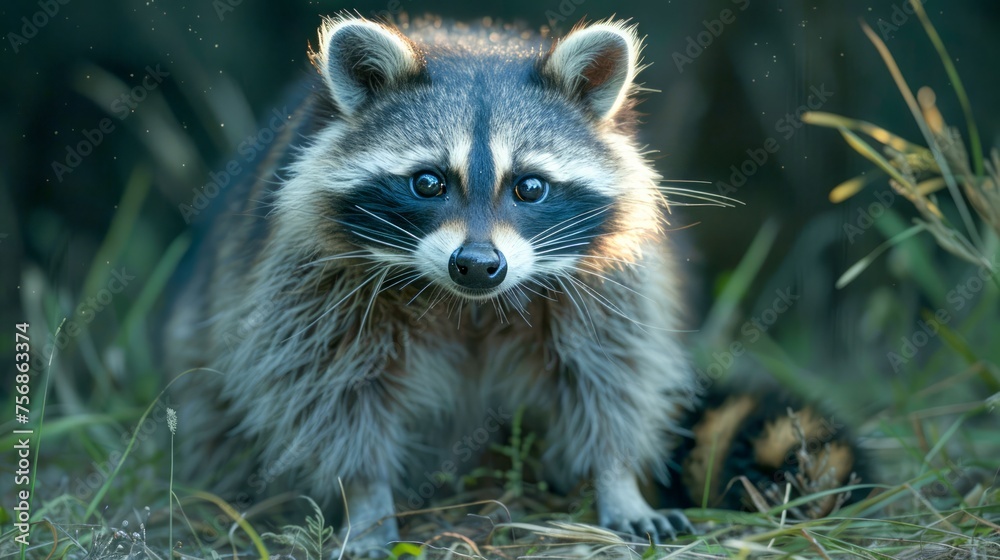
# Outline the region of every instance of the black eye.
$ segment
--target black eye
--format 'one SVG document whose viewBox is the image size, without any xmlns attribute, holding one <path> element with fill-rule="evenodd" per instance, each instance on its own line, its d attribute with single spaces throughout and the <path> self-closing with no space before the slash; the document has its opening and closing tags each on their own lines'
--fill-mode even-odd
<svg viewBox="0 0 1000 560">
<path fill-rule="evenodd" d="M 445 180 L 436 173 L 429 171 L 423 171 L 415 174 L 411 178 L 411 188 L 416 195 L 425 198 L 432 198 L 444 193 L 445 189 Z"/>
<path fill-rule="evenodd" d="M 540 201 L 544 199 L 549 189 L 549 185 L 546 181 L 534 176 L 528 176 L 519 180 L 514 189 L 515 196 L 522 201 L 531 203 Z"/>
</svg>

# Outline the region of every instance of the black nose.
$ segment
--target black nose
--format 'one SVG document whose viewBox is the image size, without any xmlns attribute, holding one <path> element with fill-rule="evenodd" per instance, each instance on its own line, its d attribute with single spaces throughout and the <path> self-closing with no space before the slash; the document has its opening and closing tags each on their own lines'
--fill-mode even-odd
<svg viewBox="0 0 1000 560">
<path fill-rule="evenodd" d="M 462 287 L 477 290 L 485 290 L 495 288 L 503 282 L 507 272 L 507 263 L 503 254 L 488 243 L 470 243 L 459 248 L 451 256 L 449 263 L 449 272 L 453 281 Z"/>
</svg>

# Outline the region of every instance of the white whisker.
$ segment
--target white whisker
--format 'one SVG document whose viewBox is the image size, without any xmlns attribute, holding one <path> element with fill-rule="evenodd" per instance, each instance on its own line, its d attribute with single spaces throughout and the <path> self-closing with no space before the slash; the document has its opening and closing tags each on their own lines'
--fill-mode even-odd
<svg viewBox="0 0 1000 560">
<path fill-rule="evenodd" d="M 536 254 L 539 255 L 544 255 L 555 252 L 575 247 L 586 246 L 592 244 L 588 241 L 584 242 L 574 243 L 557 247 L 552 248 L 542 251 L 537 251 Z"/>
<path fill-rule="evenodd" d="M 386 219 L 382 217 L 377 215 L 370 211 L 356 204 L 355 207 L 369 215 L 395 228 L 416 240 L 419 242 L 420 238 L 415 235 L 407 230 L 398 225 L 393 223 Z"/>
<path fill-rule="evenodd" d="M 572 269 L 578 272 L 591 275 L 601 279 L 602 280 L 612 283 L 640 297 L 652 302 L 653 300 L 647 296 L 612 278 L 592 270 L 586 269 L 579 266 L 573 266 Z"/>
<path fill-rule="evenodd" d="M 356 224 L 346 221 L 324 216 L 325 218 L 346 228 L 354 234 L 369 240 L 398 248 L 405 251 L 414 250 L 417 248 L 417 244 L 406 239 L 395 236 L 388 235 L 384 232 Z M 384 241 L 363 235 L 359 232 L 365 232 L 371 235 L 380 236 L 391 241 L 409 248 L 410 249 L 401 248 L 397 245 L 392 245 Z"/>
<path fill-rule="evenodd" d="M 426 274 L 413 271 L 414 272 L 405 272 L 400 274 L 393 278 L 391 283 L 383 287 L 381 291 L 387 291 L 395 286 L 399 285 L 399 291 L 401 291 L 425 275 Z"/>
<path fill-rule="evenodd" d="M 560 222 L 537 234 L 528 240 L 529 244 L 536 241 L 542 242 L 549 237 L 576 225 L 587 219 L 593 218 L 610 209 L 612 205 L 610 204 L 604 206 L 589 210 Z M 574 222 L 549 233 L 552 230 L 568 222 Z M 587 216 L 592 213 L 594 216 Z"/>
<path fill-rule="evenodd" d="M 422 288 L 408 301 L 406 305 L 408 306 L 414 302 L 423 292 L 433 285 L 433 284 L 429 282 Z"/>
<path fill-rule="evenodd" d="M 526 285 L 519 286 L 519 288 L 543 298 L 553 302 L 557 299 L 542 293 L 533 289 L 525 284 Z M 546 288 L 536 281 L 531 281 L 539 286 L 542 290 L 546 290 L 555 293 L 560 293 L 559 291 L 553 288 Z"/>
<path fill-rule="evenodd" d="M 607 357 L 607 354 L 600 337 L 598 329 L 589 309 L 582 300 L 583 296 L 576 286 L 577 281 L 568 275 L 562 275 L 559 279 L 560 286 L 563 286 L 565 292 L 581 315 L 586 318 L 590 325 L 593 337 L 598 346 Z M 576 298 L 572 298 L 562 281 L 562 277 L 570 281 L 569 287 L 578 293 L 577 295 L 581 300 L 580 304 L 576 302 Z"/>
<path fill-rule="evenodd" d="M 439 287 L 436 287 L 434 292 L 432 292 L 432 299 L 426 310 L 419 316 L 417 320 L 420 320 L 438 304 L 449 296 L 449 292 Z"/>
<path fill-rule="evenodd" d="M 328 308 L 314 320 L 298 331 L 286 338 L 283 342 L 286 342 L 304 333 L 321 320 L 336 309 L 348 299 L 377 277 L 378 273 L 376 273 L 369 276 L 357 286 Z"/>
<path fill-rule="evenodd" d="M 353 234 L 363 238 L 372 242 L 398 249 L 405 252 L 409 252 L 409 249 L 381 240 L 370 237 L 360 233 L 357 231 L 352 231 Z"/>
<path fill-rule="evenodd" d="M 736 207 L 735 204 L 744 205 L 742 201 L 720 194 L 670 186 L 658 185 L 658 190 L 665 195 L 673 194 L 697 200 L 705 201 L 707 203 L 700 206 Z M 670 202 L 670 204 L 679 205 L 683 205 L 675 202 Z"/>
<path fill-rule="evenodd" d="M 585 228 L 587 229 L 576 230 L 556 238 L 546 240 L 546 242 L 535 245 L 535 249 L 543 248 L 558 244 L 562 242 L 596 238 L 601 236 L 603 234 L 596 234 L 588 236 L 583 236 L 594 228 Z"/>
<path fill-rule="evenodd" d="M 502 294 L 505 298 L 514 309 L 521 317 L 530 328 L 532 326 L 527 316 L 527 311 L 523 306 L 521 302 L 517 301 L 515 294 Z M 519 286 L 514 288 L 523 296 L 527 299 L 527 296 L 523 290 L 522 291 Z"/>
<path fill-rule="evenodd" d="M 392 267 L 393 266 L 386 266 L 383 271 L 376 284 L 364 313 L 362 316 L 359 328 L 359 335 L 357 339 L 358 341 L 362 340 L 364 332 L 363 330 L 376 298 L 380 292 L 381 286 Z"/>
<path fill-rule="evenodd" d="M 357 258 L 368 256 L 371 254 L 368 250 L 355 250 L 357 251 L 352 251 L 324 257 L 317 259 L 301 265 L 297 268 L 304 268 L 332 261 L 344 259 Z"/>
</svg>

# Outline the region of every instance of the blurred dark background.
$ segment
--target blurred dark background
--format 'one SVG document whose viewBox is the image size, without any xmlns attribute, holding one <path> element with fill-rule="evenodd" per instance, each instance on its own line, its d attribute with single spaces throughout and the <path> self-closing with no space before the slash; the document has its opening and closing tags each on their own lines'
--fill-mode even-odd
<svg viewBox="0 0 1000 560">
<path fill-rule="evenodd" d="M 872 121 L 918 143 L 923 142 L 913 118 L 859 22 L 868 22 L 886 42 L 913 89 L 930 84 L 950 125 L 964 124 L 948 78 L 921 24 L 901 0 L 641 2 L 598 0 L 548 0 L 477 3 L 435 0 L 334 2 L 46 0 L 5 2 L 0 9 L 4 87 L 0 91 L 0 280 L 3 297 L 0 326 L 23 320 L 25 304 L 38 296 L 25 278 L 44 278 L 40 285 L 55 295 L 44 307 L 50 322 L 77 309 L 85 280 L 99 266 L 105 278 L 122 267 L 138 278 L 94 320 L 113 333 L 167 247 L 187 226 L 178 208 L 223 165 L 274 110 L 284 106 L 287 87 L 311 71 L 305 53 L 323 16 L 347 9 L 368 16 L 433 13 L 464 22 L 488 17 L 566 32 L 580 19 L 631 18 L 647 38 L 644 59 L 652 64 L 640 77 L 651 92 L 639 108 L 644 112 L 643 141 L 658 152 L 657 165 L 666 178 L 709 182 L 683 185 L 712 192 L 771 138 L 779 148 L 741 186 L 724 192 L 746 204 L 736 208 L 679 208 L 672 223 L 683 230 L 685 258 L 689 259 L 693 322 L 698 323 L 764 223 L 774 219 L 778 233 L 742 307 L 746 319 L 771 301 L 775 289 L 790 286 L 803 298 L 778 326 L 787 341 L 810 336 L 800 346 L 790 345 L 800 363 L 841 369 L 851 365 L 857 347 L 874 347 L 883 367 L 885 350 L 893 346 L 887 318 L 872 315 L 871 294 L 884 290 L 916 310 L 927 295 L 905 285 L 906 265 L 888 256 L 845 290 L 834 290 L 834 281 L 849 266 L 886 238 L 876 227 L 849 241 L 842 226 L 875 200 L 870 189 L 843 205 L 827 200 L 831 187 L 871 167 L 832 130 L 801 125 L 793 116 L 814 95 L 814 108 Z M 1000 3 L 984 0 L 929 0 L 926 7 L 963 78 L 986 146 L 998 144 L 999 105 Z M 115 262 L 97 257 L 129 182 L 151 180 L 137 220 Z M 76 162 L 67 151 L 96 135 L 104 118 L 112 127 Z M 124 110 L 121 96 L 144 82 L 148 84 Z M 902 203 L 891 208 L 906 224 L 915 213 Z M 913 330 L 913 319 L 893 317 L 905 333 Z M 150 82 L 150 70 L 163 79 Z"/>
</svg>

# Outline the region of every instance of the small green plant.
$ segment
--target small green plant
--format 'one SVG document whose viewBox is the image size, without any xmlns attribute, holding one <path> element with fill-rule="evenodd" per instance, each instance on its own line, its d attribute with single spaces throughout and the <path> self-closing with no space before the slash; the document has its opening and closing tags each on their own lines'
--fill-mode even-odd
<svg viewBox="0 0 1000 560">
<path fill-rule="evenodd" d="M 158 560 L 163 558 L 147 545 L 146 522 L 140 521 L 138 530 L 129 531 L 129 524 L 126 519 L 118 529 L 107 527 L 91 529 L 90 541 L 86 556 L 87 560 L 91 558 L 105 560 L 131 560 L 135 559 Z M 147 518 L 149 512 L 147 507 Z"/>
<path fill-rule="evenodd" d="M 538 438 L 534 432 L 523 434 L 523 414 L 525 409 L 522 405 L 515 413 L 511 425 L 511 435 L 507 444 L 491 444 L 491 449 L 510 460 L 510 467 L 506 470 L 482 468 L 475 469 L 466 477 L 473 480 L 483 476 L 491 476 L 504 481 L 505 496 L 515 498 L 524 496 L 525 486 L 525 469 L 529 466 L 537 470 L 538 464 L 532 458 L 531 452 Z M 543 481 L 537 484 L 539 490 L 544 492 L 548 487 Z"/>
<path fill-rule="evenodd" d="M 310 497 L 302 496 L 310 505 L 313 511 L 313 515 L 307 515 L 305 519 L 305 526 L 291 525 L 283 526 L 280 534 L 272 533 L 263 533 L 263 538 L 268 539 L 288 548 L 293 552 L 297 550 L 302 551 L 307 560 L 328 560 L 331 551 L 335 549 L 337 545 L 334 529 L 327 524 L 321 508 Z"/>
<path fill-rule="evenodd" d="M 173 504 L 176 497 L 173 492 L 174 470 L 174 438 L 176 434 L 177 426 L 177 414 L 175 410 L 167 407 L 167 423 L 170 434 L 170 468 L 168 492 L 168 509 L 169 523 L 168 542 L 169 550 L 172 551 L 174 546 L 173 535 Z"/>
</svg>

